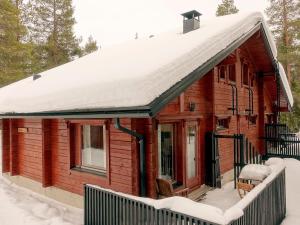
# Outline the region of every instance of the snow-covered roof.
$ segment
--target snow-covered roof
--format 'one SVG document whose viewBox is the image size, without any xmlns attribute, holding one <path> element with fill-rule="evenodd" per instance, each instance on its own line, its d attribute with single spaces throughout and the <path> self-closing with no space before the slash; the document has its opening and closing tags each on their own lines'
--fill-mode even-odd
<svg viewBox="0 0 300 225">
<path fill-rule="evenodd" d="M 287 76 L 283 67 L 281 63 L 278 63 L 278 67 L 281 83 L 282 86 L 286 96 L 288 100 L 289 106 L 292 107 L 294 102 L 292 92 L 288 81 Z"/>
<path fill-rule="evenodd" d="M 161 97 L 173 88 L 179 88 L 175 86 L 182 82 L 194 71 L 207 64 L 208 62 L 254 30 L 263 26 L 274 58 L 278 57 L 276 47 L 269 31 L 265 24 L 262 14 L 257 12 L 238 14 L 215 18 L 208 21 L 202 21 L 200 29 L 184 34 L 180 29 L 150 38 L 134 40 L 106 48 L 66 64 L 41 73 L 41 78 L 34 80 L 30 77 L 0 89 L 0 114 L 22 114 L 60 112 L 88 112 L 95 111 L 99 113 L 134 109 L 147 110 L 155 102 L 164 102 Z M 209 70 L 200 70 L 196 71 L 203 76 Z"/>
</svg>

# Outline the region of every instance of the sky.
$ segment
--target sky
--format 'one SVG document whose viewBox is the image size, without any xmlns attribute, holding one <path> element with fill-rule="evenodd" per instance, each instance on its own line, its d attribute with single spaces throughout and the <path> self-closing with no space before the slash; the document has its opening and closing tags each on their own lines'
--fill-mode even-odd
<svg viewBox="0 0 300 225">
<path fill-rule="evenodd" d="M 78 37 L 82 36 L 84 43 L 91 34 L 97 41 L 99 46 L 103 47 L 122 42 L 127 40 L 134 39 L 137 32 L 139 38 L 158 34 L 182 26 L 182 18 L 180 14 L 191 10 L 195 9 L 203 14 L 201 19 L 208 19 L 215 16 L 216 9 L 221 0 L 73 0 L 73 4 L 75 8 L 75 18 L 77 22 L 75 26 L 75 32 Z M 259 11 L 263 12 L 268 5 L 268 0 L 235 0 L 235 3 L 240 12 L 247 11 Z"/>
</svg>

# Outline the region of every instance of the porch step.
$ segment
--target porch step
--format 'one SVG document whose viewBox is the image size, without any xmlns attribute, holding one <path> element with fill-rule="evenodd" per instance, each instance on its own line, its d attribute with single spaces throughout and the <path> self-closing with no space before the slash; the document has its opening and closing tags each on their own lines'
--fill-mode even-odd
<svg viewBox="0 0 300 225">
<path fill-rule="evenodd" d="M 202 185 L 202 186 L 196 189 L 190 193 L 188 194 L 188 198 L 194 201 L 198 202 L 202 200 L 205 196 L 207 192 L 213 189 L 212 187 L 206 185 Z"/>
</svg>

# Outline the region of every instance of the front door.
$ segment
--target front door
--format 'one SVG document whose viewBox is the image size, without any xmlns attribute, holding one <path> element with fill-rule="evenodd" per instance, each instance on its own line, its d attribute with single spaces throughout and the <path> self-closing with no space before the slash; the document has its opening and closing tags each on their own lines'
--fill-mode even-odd
<svg viewBox="0 0 300 225">
<path fill-rule="evenodd" d="M 186 177 L 187 185 L 188 187 L 192 187 L 198 184 L 199 177 L 198 172 L 198 145 L 199 147 L 198 140 L 198 125 L 196 121 L 194 122 L 187 122 L 186 127 Z"/>
</svg>

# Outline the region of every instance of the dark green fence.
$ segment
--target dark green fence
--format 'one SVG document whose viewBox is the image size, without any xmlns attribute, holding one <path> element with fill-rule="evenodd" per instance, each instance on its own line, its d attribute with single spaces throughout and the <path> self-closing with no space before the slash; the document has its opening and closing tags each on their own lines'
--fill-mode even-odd
<svg viewBox="0 0 300 225">
<path fill-rule="evenodd" d="M 266 188 L 260 193 L 258 195 L 244 210 L 244 215 L 235 221 L 230 224 L 234 225 L 278 225 L 282 222 L 285 217 L 286 213 L 286 195 L 285 174 L 285 170 L 283 170 L 272 182 L 268 184 Z"/>
<path fill-rule="evenodd" d="M 106 190 L 89 185 L 85 185 L 84 190 L 84 225 L 220 225 L 215 223 L 207 221 L 167 209 L 157 209 L 147 203 L 136 200 L 133 196 L 124 196 L 117 193 Z M 285 177 L 285 171 L 283 170 L 264 188 L 244 209 L 244 215 L 238 219 L 229 223 L 232 225 L 279 225 L 284 218 L 286 213 L 286 200 Z M 202 214 L 199 211 L 199 216 Z"/>
<path fill-rule="evenodd" d="M 220 160 L 219 153 L 219 139 L 226 139 L 231 140 L 233 144 L 234 160 L 234 166 L 233 164 L 234 172 L 234 176 L 235 186 L 236 188 L 236 183 L 242 169 L 245 165 L 250 164 L 261 164 L 263 163 L 261 154 L 259 152 L 249 140 L 243 134 L 225 135 L 221 135 L 214 132 L 208 132 L 206 135 L 206 184 L 213 187 L 221 188 Z"/>
<path fill-rule="evenodd" d="M 84 205 L 84 225 L 218 225 L 218 224 L 207 221 L 177 212 L 167 209 L 157 209 L 143 202 L 136 200 L 133 198 L 123 196 L 116 193 L 94 187 L 95 186 L 85 185 L 84 190 L 85 195 L 84 196 L 85 200 Z"/>
<path fill-rule="evenodd" d="M 266 124 L 265 127 L 265 138 L 264 136 L 265 144 L 265 148 L 266 156 L 269 157 L 294 158 L 300 160 L 300 138 L 297 137 L 296 134 L 290 132 L 289 128 L 284 124 Z"/>
</svg>

